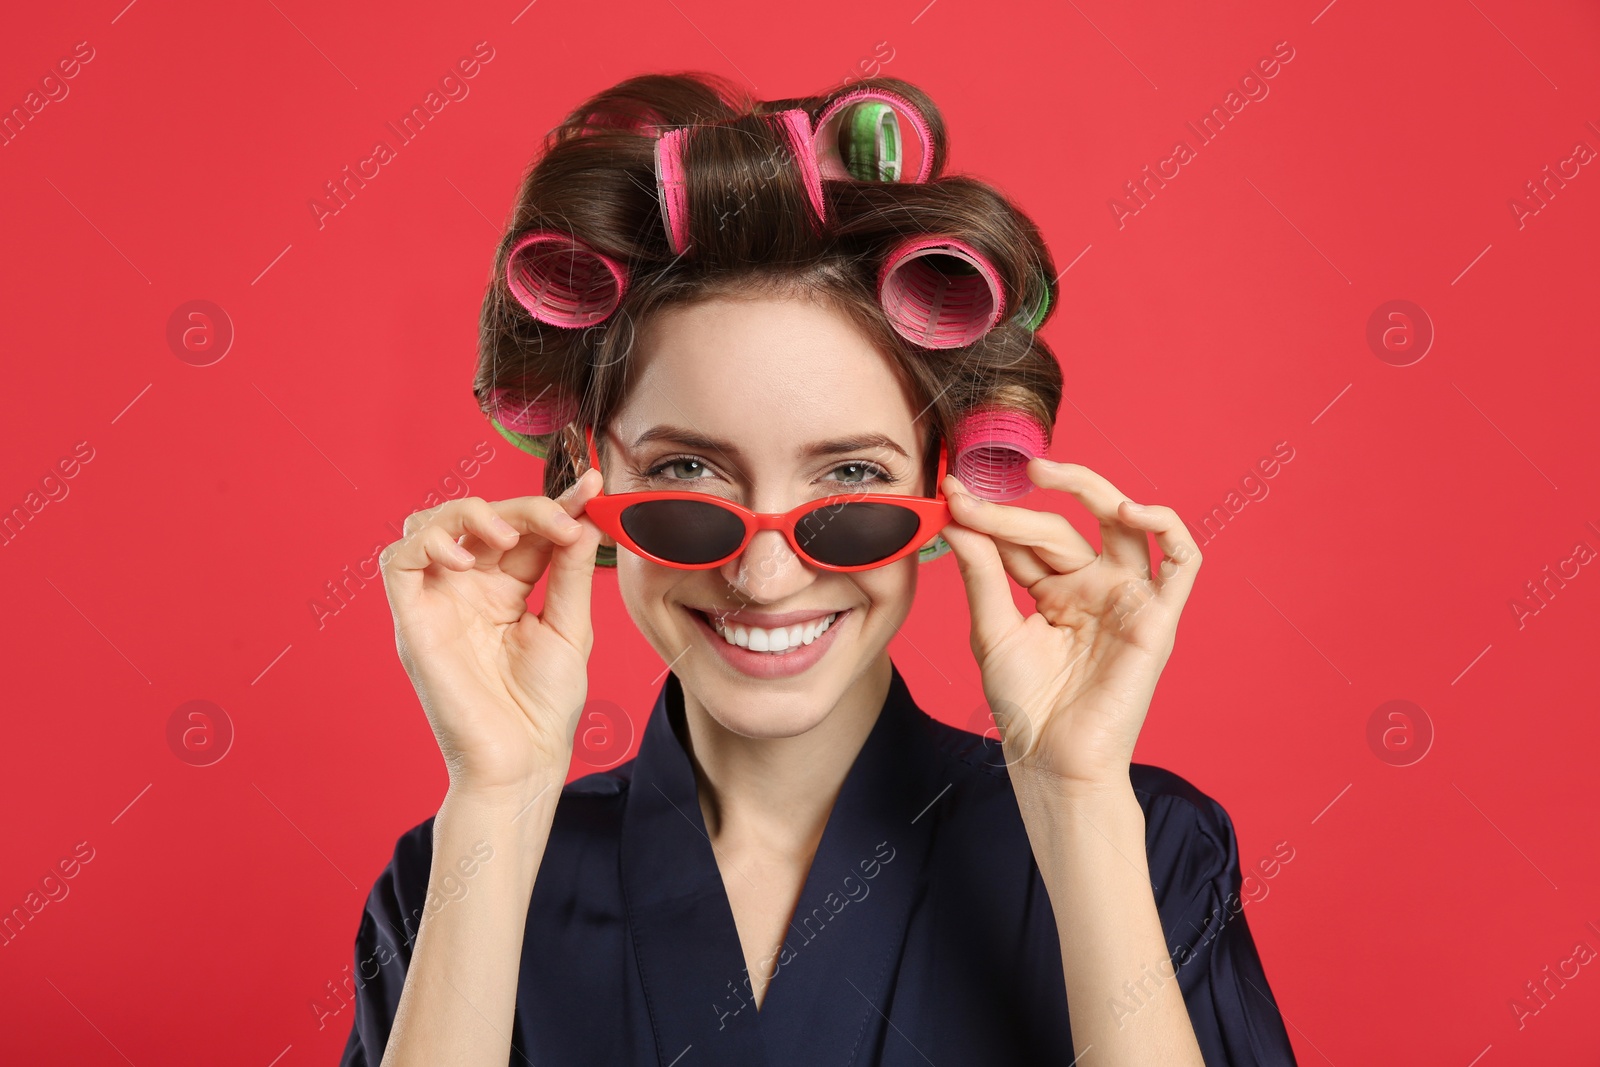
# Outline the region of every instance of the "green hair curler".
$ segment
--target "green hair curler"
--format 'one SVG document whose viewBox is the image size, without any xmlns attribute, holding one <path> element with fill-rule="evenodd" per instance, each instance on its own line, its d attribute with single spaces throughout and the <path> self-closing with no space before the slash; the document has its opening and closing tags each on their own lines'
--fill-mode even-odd
<svg viewBox="0 0 1600 1067">
<path fill-rule="evenodd" d="M 1035 274 L 1034 279 L 1035 285 L 1030 290 L 1026 305 L 1018 313 L 1013 321 L 1017 324 L 1036 332 L 1042 324 L 1051 307 L 1049 286 L 1042 275 Z"/>
<path fill-rule="evenodd" d="M 501 434 L 505 439 L 518 449 L 542 459 L 546 459 L 548 450 L 547 446 L 543 441 L 536 437 L 519 433 L 508 429 L 500 423 L 498 419 L 491 417 L 490 421 L 495 430 Z"/>
<path fill-rule="evenodd" d="M 899 120 L 893 108 L 883 102 L 867 101 L 852 108 L 841 134 L 845 141 L 843 153 L 847 172 L 858 181 L 899 181 L 903 161 Z"/>
</svg>

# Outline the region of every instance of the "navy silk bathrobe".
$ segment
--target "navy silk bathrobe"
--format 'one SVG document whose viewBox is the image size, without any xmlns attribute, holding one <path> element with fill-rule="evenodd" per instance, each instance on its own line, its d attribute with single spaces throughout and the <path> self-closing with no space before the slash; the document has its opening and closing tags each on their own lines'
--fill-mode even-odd
<svg viewBox="0 0 1600 1067">
<path fill-rule="evenodd" d="M 1069 1064 L 1074 1059 L 1057 928 L 997 743 L 940 723 L 918 708 L 896 668 L 884 707 L 845 780 L 821 839 L 760 1011 L 751 999 L 735 923 L 705 827 L 690 761 L 678 737 L 683 718 L 682 685 L 670 671 L 654 704 L 636 759 L 565 786 L 531 898 L 524 936 L 510 1063 L 552 1067 L 611 1065 L 781 1067 Z M 1130 778 L 1146 821 L 1146 844 L 1155 901 L 1192 1023 L 1208 1066 L 1282 1065 L 1296 1062 L 1240 902 L 1241 873 L 1232 821 L 1220 805 L 1174 773 L 1135 762 Z M 366 903 L 355 944 L 355 1011 L 342 1067 L 379 1067 L 391 1028 L 429 886 L 432 818 L 403 834 Z M 1154 969 L 1094 1010 L 1132 1013 L 1164 978 Z"/>
</svg>

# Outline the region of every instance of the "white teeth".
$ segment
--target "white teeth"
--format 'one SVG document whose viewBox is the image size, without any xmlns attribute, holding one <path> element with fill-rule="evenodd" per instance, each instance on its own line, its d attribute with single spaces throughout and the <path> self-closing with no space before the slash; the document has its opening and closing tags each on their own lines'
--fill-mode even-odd
<svg viewBox="0 0 1600 1067">
<path fill-rule="evenodd" d="M 714 627 L 723 638 L 730 643 L 753 651 L 779 653 L 814 642 L 837 618 L 838 612 L 813 621 L 784 628 L 766 629 L 739 624 L 729 625 L 714 622 Z"/>
</svg>

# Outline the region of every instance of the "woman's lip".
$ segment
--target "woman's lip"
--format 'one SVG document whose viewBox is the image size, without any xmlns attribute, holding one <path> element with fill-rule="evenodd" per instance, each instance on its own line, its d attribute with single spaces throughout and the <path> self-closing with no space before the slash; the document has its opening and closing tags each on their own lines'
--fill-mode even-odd
<svg viewBox="0 0 1600 1067">
<path fill-rule="evenodd" d="M 766 614 L 741 611 L 720 611 L 701 609 L 692 610 L 701 610 L 716 623 L 751 626 L 765 629 L 780 629 L 825 618 L 831 614 L 837 614 L 848 609 L 799 610 L 790 612 Z"/>
<path fill-rule="evenodd" d="M 820 660 L 834 641 L 836 632 L 854 609 L 844 609 L 836 613 L 835 619 L 821 635 L 810 643 L 780 654 L 752 651 L 729 643 L 717 632 L 706 613 L 692 607 L 689 611 L 706 640 L 712 643 L 725 662 L 741 673 L 756 678 L 774 678 L 789 677 L 803 672 Z"/>
</svg>

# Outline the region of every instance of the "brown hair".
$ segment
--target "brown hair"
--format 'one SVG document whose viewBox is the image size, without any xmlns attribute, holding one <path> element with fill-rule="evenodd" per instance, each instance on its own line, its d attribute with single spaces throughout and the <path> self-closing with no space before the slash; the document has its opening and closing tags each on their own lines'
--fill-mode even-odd
<svg viewBox="0 0 1600 1067">
<path fill-rule="evenodd" d="M 960 416 L 978 404 L 1021 409 L 1051 431 L 1061 401 L 1062 375 L 1053 353 L 1017 309 L 1045 307 L 1045 319 L 1057 303 L 1054 263 L 1034 223 L 992 186 L 969 177 L 943 175 L 948 146 L 943 120 L 932 100 L 900 78 L 869 78 L 816 97 L 755 101 L 727 80 L 701 73 L 638 75 L 590 97 L 547 134 L 542 151 L 521 182 L 511 223 L 497 248 L 492 279 L 481 309 L 479 363 L 472 390 L 482 411 L 492 416 L 494 389 L 527 399 L 558 394 L 576 403 L 576 420 L 546 435 L 531 436 L 495 427 L 516 446 L 546 458 L 544 493 L 556 497 L 581 473 L 583 426 L 602 424 L 625 398 L 638 333 L 660 309 L 723 295 L 798 294 L 823 301 L 849 316 L 886 354 L 925 411 L 927 475 Z M 916 104 L 928 126 L 932 167 L 927 182 L 824 180 L 825 223 L 816 227 L 801 170 L 772 115 L 802 107 L 814 122 L 834 99 L 865 88 L 888 90 Z M 975 343 L 957 349 L 924 350 L 896 333 L 876 295 L 877 272 L 893 245 L 918 234 L 956 237 L 985 255 L 1001 278 L 1006 317 Z M 561 231 L 622 265 L 629 281 L 620 306 L 600 324 L 586 328 L 551 326 L 527 313 L 507 286 L 507 258 L 518 239 L 541 228 Z M 669 243 L 656 189 L 655 148 L 657 136 L 679 126 L 699 126 L 683 154 L 691 251 L 675 256 Z"/>
</svg>

